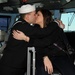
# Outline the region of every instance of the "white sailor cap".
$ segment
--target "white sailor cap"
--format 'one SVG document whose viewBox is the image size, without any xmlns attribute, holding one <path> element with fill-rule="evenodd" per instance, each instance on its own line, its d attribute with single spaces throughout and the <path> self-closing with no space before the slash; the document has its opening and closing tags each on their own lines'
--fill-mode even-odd
<svg viewBox="0 0 75 75">
<path fill-rule="evenodd" d="M 34 5 L 26 4 L 27 5 L 23 5 L 19 8 L 18 9 L 19 13 L 22 14 L 31 12 L 36 10 L 35 6 Z"/>
</svg>

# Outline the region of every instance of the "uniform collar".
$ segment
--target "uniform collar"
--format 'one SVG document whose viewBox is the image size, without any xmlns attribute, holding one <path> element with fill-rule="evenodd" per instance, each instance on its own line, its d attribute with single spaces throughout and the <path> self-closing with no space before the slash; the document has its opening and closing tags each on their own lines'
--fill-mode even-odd
<svg viewBox="0 0 75 75">
<path fill-rule="evenodd" d="M 23 21 L 21 22 L 27 23 L 31 26 L 34 26 L 34 24 L 30 23 L 32 24 L 30 24 L 23 19 L 21 18 L 20 17 L 18 21 Z"/>
</svg>

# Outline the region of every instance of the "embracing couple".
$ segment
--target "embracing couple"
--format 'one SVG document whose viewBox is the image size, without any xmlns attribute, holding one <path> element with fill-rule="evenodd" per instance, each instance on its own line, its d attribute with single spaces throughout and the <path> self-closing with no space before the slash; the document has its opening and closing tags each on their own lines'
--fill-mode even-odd
<svg viewBox="0 0 75 75">
<path fill-rule="evenodd" d="M 27 56 L 27 47 L 32 46 L 34 46 L 36 50 L 36 75 L 47 75 L 52 74 L 54 69 L 56 69 L 63 75 L 75 75 L 75 69 L 73 64 L 70 60 L 70 59 L 66 53 L 64 53 L 66 52 L 57 47 L 60 47 L 65 50 L 66 50 L 65 46 L 63 42 L 62 34 L 63 32 L 62 28 L 59 27 L 62 24 L 62 26 L 64 29 L 64 23 L 63 25 L 59 20 L 59 24 L 61 24 L 58 26 L 59 25 L 55 22 L 54 21 L 52 17 L 52 13 L 48 10 L 46 9 L 42 9 L 42 8 L 38 10 L 35 9 L 35 6 L 28 4 L 26 5 L 24 5 L 19 8 L 18 9 L 20 16 L 19 20 L 15 24 L 11 30 L 7 44 L 7 45 L 4 50 L 3 52 L 3 56 L 0 61 L 0 75 L 24 75 L 25 71 L 26 73 L 27 58 L 26 60 Z"/>
</svg>

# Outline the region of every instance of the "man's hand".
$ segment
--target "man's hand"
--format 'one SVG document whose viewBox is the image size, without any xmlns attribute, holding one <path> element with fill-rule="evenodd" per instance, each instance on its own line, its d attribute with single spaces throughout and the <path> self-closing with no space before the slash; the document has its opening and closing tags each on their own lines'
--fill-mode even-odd
<svg viewBox="0 0 75 75">
<path fill-rule="evenodd" d="M 65 26 L 61 20 L 56 20 L 56 22 L 57 22 L 59 27 L 63 29 L 65 28 Z"/>
</svg>

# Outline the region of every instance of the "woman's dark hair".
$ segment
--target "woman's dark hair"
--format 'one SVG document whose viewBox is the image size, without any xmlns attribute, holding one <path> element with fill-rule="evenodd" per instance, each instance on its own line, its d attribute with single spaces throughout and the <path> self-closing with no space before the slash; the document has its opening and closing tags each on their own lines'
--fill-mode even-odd
<svg viewBox="0 0 75 75">
<path fill-rule="evenodd" d="M 52 15 L 53 15 L 48 9 L 40 8 L 38 10 L 37 8 L 36 14 L 39 10 L 41 12 L 44 18 L 44 27 L 46 27 L 49 23 L 53 21 Z"/>
</svg>

